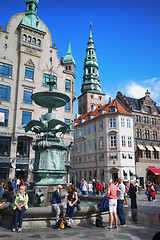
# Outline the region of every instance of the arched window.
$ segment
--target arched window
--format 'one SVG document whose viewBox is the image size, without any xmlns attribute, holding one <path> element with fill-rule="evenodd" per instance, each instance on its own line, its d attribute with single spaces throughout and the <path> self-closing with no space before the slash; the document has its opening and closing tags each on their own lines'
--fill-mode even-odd
<svg viewBox="0 0 160 240">
<path fill-rule="evenodd" d="M 23 41 L 27 41 L 27 37 L 24 33 L 23 37 Z"/>
<path fill-rule="evenodd" d="M 69 70 L 71 70 L 71 66 L 69 66 Z"/>
<path fill-rule="evenodd" d="M 28 36 L 28 42 L 31 43 L 31 36 Z"/>
<path fill-rule="evenodd" d="M 41 40 L 39 38 L 37 41 L 37 45 L 40 46 L 41 46 Z"/>
<path fill-rule="evenodd" d="M 32 44 L 36 44 L 36 38 L 33 38 L 32 40 Z"/>
<path fill-rule="evenodd" d="M 66 70 L 68 70 L 68 67 L 66 65 Z"/>
</svg>

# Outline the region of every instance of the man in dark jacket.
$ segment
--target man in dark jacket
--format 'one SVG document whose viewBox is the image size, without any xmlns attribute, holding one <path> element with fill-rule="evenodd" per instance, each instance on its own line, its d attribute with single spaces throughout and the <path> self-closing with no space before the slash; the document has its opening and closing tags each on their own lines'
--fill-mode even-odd
<svg viewBox="0 0 160 240">
<path fill-rule="evenodd" d="M 7 208 L 11 206 L 13 201 L 13 193 L 10 191 L 8 191 L 8 186 L 5 186 L 4 189 L 4 193 L 2 197 L 2 203 L 0 205 L 0 210 L 6 209 Z"/>
<path fill-rule="evenodd" d="M 60 214 L 60 210 L 61 208 L 63 212 L 63 216 L 65 219 L 66 211 L 66 204 L 61 201 L 62 200 L 66 197 L 67 194 L 61 196 L 62 189 L 63 189 L 62 185 L 58 185 L 58 186 L 57 190 L 53 192 L 52 201 L 52 207 L 56 212 L 56 222 L 57 224 Z"/>
</svg>

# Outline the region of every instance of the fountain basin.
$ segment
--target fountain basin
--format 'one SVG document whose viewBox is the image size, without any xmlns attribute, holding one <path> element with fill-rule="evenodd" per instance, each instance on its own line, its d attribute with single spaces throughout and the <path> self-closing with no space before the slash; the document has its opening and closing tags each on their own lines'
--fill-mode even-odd
<svg viewBox="0 0 160 240">
<path fill-rule="evenodd" d="M 68 102 L 70 101 L 70 97 L 65 94 L 59 92 L 45 91 L 43 92 L 38 92 L 32 95 L 31 97 L 37 105 L 48 108 L 58 108 L 63 106 Z"/>
<path fill-rule="evenodd" d="M 49 207 L 29 207 L 29 209 L 25 212 L 23 220 L 23 228 L 35 228 L 50 227 L 55 224 L 56 215 L 54 210 L 53 210 L 51 206 L 47 206 Z M 89 206 L 83 206 L 81 207 L 81 211 L 78 211 L 76 207 L 75 210 L 73 217 L 73 225 L 80 225 L 78 226 L 89 224 L 95 224 L 95 220 L 98 216 L 103 215 L 103 219 L 106 219 L 103 221 L 108 221 L 108 212 L 103 212 L 103 213 L 95 206 L 97 205 L 91 205 Z M 9 208 L 2 211 L 2 219 L 1 224 L 2 226 L 6 226 L 11 228 L 13 224 L 14 212 L 13 208 Z"/>
</svg>

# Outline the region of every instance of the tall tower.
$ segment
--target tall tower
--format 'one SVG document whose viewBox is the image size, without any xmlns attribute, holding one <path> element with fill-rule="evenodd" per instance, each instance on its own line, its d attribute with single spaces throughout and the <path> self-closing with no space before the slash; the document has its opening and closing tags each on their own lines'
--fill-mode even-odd
<svg viewBox="0 0 160 240">
<path fill-rule="evenodd" d="M 87 44 L 88 46 L 86 50 L 86 55 L 84 63 L 84 68 L 83 81 L 81 89 L 82 94 L 78 97 L 78 113 L 80 114 L 84 114 L 87 112 L 92 111 L 96 108 L 101 106 L 105 104 L 105 94 L 101 93 L 101 87 L 99 81 L 98 62 L 97 64 L 96 50 L 95 50 L 93 38 L 92 39 L 91 22 L 90 24 L 90 33 L 89 40 Z"/>
</svg>

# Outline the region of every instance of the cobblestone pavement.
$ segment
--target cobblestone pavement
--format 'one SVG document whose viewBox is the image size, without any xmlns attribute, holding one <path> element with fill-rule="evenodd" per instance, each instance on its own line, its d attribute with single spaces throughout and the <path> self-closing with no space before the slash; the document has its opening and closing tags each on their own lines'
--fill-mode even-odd
<svg viewBox="0 0 160 240">
<path fill-rule="evenodd" d="M 147 240 L 152 240 L 153 236 L 160 230 L 160 192 L 156 196 L 157 200 L 149 203 L 143 191 L 141 194 L 137 194 L 138 209 L 131 211 L 130 206 L 130 199 L 128 200 L 129 206 L 128 208 L 124 208 L 125 213 L 126 217 L 127 223 L 126 227 L 120 227 L 117 229 L 110 230 L 106 230 L 103 228 L 98 228 L 94 225 L 76 226 L 71 228 L 67 228 L 63 230 L 59 230 L 51 228 L 39 229 L 23 229 L 21 233 L 14 232 L 13 234 L 9 229 L 0 227 L 0 240 L 8 240 L 12 239 L 21 240 L 26 239 L 30 240 L 39 239 L 43 240 L 50 239 L 59 240 L 57 239 L 70 240 L 106 240 L 104 239 L 111 240 L 123 240 L 121 239 L 130 240 L 140 240 L 138 239 Z M 104 226 L 108 226 L 108 222 L 104 222 Z"/>
</svg>

